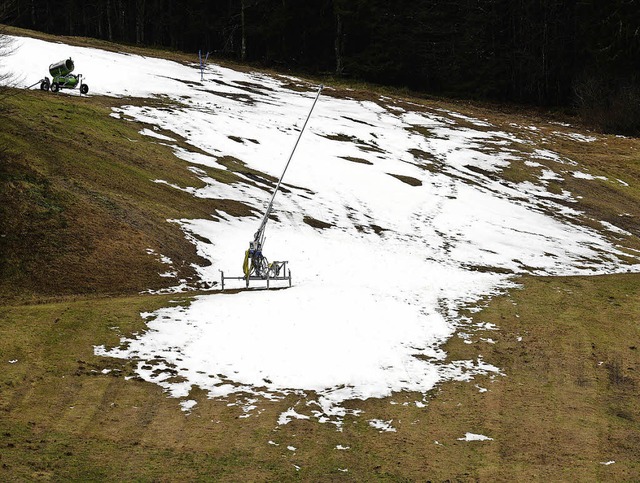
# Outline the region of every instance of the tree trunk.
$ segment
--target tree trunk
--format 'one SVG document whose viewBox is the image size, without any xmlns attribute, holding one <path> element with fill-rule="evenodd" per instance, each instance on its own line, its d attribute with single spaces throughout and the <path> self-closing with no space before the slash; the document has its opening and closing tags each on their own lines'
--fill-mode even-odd
<svg viewBox="0 0 640 483">
<path fill-rule="evenodd" d="M 343 25 L 342 17 L 340 13 L 336 13 L 336 33 L 334 45 L 335 52 L 336 66 L 336 76 L 342 76 L 344 68 L 343 61 L 344 46 Z"/>
<path fill-rule="evenodd" d="M 33 28 L 37 27 L 36 26 L 36 15 L 35 0 L 31 0 L 31 23 Z"/>
<path fill-rule="evenodd" d="M 128 35 L 125 29 L 125 7 L 122 0 L 119 0 L 117 6 L 118 10 L 117 13 L 118 25 L 120 32 L 120 36 L 119 40 L 127 40 Z"/>
<path fill-rule="evenodd" d="M 144 34 L 145 12 L 145 0 L 136 0 L 136 44 L 142 44 L 144 41 Z"/>
<path fill-rule="evenodd" d="M 241 61 L 246 61 L 246 38 L 245 15 L 245 0 L 241 0 Z"/>
<path fill-rule="evenodd" d="M 113 40 L 113 34 L 111 18 L 111 2 L 112 1 L 108 0 L 106 2 L 106 11 L 107 29 L 108 39 L 111 43 Z"/>
</svg>

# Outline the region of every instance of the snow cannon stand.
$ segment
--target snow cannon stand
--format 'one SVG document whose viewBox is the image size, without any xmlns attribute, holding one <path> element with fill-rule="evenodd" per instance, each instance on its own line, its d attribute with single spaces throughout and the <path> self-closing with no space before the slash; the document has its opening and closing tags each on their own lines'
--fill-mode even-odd
<svg viewBox="0 0 640 483">
<path fill-rule="evenodd" d="M 266 288 L 269 289 L 272 281 L 288 281 L 288 286 L 291 287 L 291 271 L 287 269 L 287 261 L 280 261 L 269 263 L 262 253 L 265 241 L 265 231 L 268 220 L 273 208 L 275 197 L 282 183 L 282 181 L 311 115 L 322 90 L 324 86 L 320 85 L 313 103 L 305 121 L 298 135 L 296 142 L 270 199 L 261 222 L 257 231 L 255 232 L 253 240 L 249 244 L 249 249 L 245 251 L 243 266 L 244 277 L 225 277 L 223 272 L 220 269 L 221 277 L 221 285 L 223 292 L 225 288 L 225 280 L 244 280 L 247 290 L 251 281 L 266 281 Z"/>
<path fill-rule="evenodd" d="M 70 57 L 69 59 L 60 61 L 49 66 L 49 72 L 52 77 L 51 82 L 48 77 L 46 77 L 40 81 L 40 89 L 46 91 L 57 92 L 61 89 L 74 89 L 78 86 L 81 94 L 87 94 L 89 89 L 87 84 L 82 81 L 82 74 L 76 75 L 72 73 L 75 66 L 73 61 Z"/>
<path fill-rule="evenodd" d="M 221 275 L 221 287 L 224 292 L 225 288 L 225 280 L 241 280 L 245 281 L 245 286 L 248 290 L 251 281 L 258 282 L 266 282 L 266 289 L 275 288 L 271 286 L 273 281 L 283 281 L 288 282 L 288 287 L 292 286 L 291 272 L 287 267 L 287 261 L 276 261 L 269 263 L 267 259 L 263 256 L 260 243 L 250 242 L 250 247 L 245 253 L 243 264 L 243 270 L 244 276 L 239 277 L 225 276 L 223 271 L 220 271 Z"/>
</svg>

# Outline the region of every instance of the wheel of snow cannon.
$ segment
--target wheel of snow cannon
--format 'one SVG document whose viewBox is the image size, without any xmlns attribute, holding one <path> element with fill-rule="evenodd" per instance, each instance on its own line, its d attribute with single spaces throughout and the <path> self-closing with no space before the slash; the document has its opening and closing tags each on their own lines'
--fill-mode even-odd
<svg viewBox="0 0 640 483">
<path fill-rule="evenodd" d="M 59 84 L 57 82 L 53 82 L 50 87 L 51 92 L 58 92 L 59 88 Z"/>
<path fill-rule="evenodd" d="M 42 81 L 40 85 L 40 89 L 44 91 L 48 91 L 50 86 L 49 80 L 47 79 L 46 79 Z"/>
<path fill-rule="evenodd" d="M 83 84 L 80 86 L 80 90 L 81 94 L 87 94 L 89 90 L 88 86 L 87 84 Z"/>
</svg>

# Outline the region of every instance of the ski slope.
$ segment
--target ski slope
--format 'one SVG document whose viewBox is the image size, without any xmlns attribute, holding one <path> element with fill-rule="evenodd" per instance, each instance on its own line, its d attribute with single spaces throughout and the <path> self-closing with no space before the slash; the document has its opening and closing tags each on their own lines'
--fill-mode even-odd
<svg viewBox="0 0 640 483">
<path fill-rule="evenodd" d="M 606 235 L 621 229 L 603 223 L 601 232 L 582 225 L 578 201 L 570 192 L 554 193 L 547 191 L 548 181 L 567 174 L 593 180 L 576 161 L 542 149 L 483 120 L 444 110 L 382 96 L 371 101 L 335 97 L 328 86 L 320 99 L 285 179 L 286 191 L 277 195 L 273 210 L 278 219 L 267 224 L 265 254 L 271 260 L 289 260 L 295 286 L 287 290 L 200 295 L 188 306 L 169 307 L 143 315 L 150 329 L 114 348 L 96 347 L 96 354 L 137 360 L 139 376 L 164 387 L 169 395 L 181 399 L 185 409 L 195 410 L 189 395 L 193 385 L 207 391 L 210 397 L 236 396 L 246 402 L 246 416 L 260 411 L 257 398 L 276 399 L 295 393 L 306 403 L 304 417 L 340 425 L 347 411 L 342 404 L 349 399 L 382 398 L 404 390 L 423 394 L 446 379 L 468 380 L 480 373 L 500 374 L 500 370 L 480 359 L 447 363 L 441 345 L 469 320 L 461 315 L 463 308 L 476 310 L 485 299 L 513 285 L 513 275 L 588 275 L 640 270 L 640 265 L 623 265 L 620 251 Z M 204 198 L 237 200 L 255 209 L 256 217 L 235 218 L 217 210 L 210 219 L 175 219 L 210 265 L 197 268 L 203 282 L 219 281 L 219 270 L 240 275 L 242 259 L 268 201 L 272 184 L 259 178 L 245 176 L 235 184 L 223 184 L 208 176 L 206 169 L 227 169 L 218 160 L 230 156 L 261 172 L 278 178 L 314 97 L 316 87 L 298 79 L 239 72 L 210 63 L 201 82 L 199 66 L 16 37 L 15 50 L 2 66 L 30 85 L 45 74 L 50 63 L 72 56 L 78 73 L 84 73 L 91 94 L 167 99 L 173 108 L 123 104 L 111 114 L 124 122 L 135 120 L 145 124 L 149 141 L 174 145 L 177 170 L 187 162 L 206 187 L 177 187 L 188 195 Z M 540 172 L 537 182 L 510 183 L 500 178 L 501 171 L 517 160 Z M 184 138 L 200 152 L 178 148 L 168 132 Z M 315 229 L 304 221 L 306 215 L 331 226 Z M 558 136 L 573 136 L 582 143 L 594 140 L 563 129 Z M 176 291 L 189 289 L 176 280 Z"/>
</svg>

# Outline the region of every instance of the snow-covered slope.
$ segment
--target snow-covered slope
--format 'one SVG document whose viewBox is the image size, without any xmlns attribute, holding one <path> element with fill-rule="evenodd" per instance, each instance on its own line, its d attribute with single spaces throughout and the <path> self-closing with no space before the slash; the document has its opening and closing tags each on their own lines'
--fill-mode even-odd
<svg viewBox="0 0 640 483">
<path fill-rule="evenodd" d="M 638 265 L 623 266 L 617 249 L 601 233 L 579 224 L 579 208 L 571 193 L 553 194 L 545 188 L 560 173 L 584 176 L 578 164 L 496 128 L 486 121 L 385 97 L 372 102 L 334 97 L 329 87 L 318 104 L 285 180 L 287 190 L 276 197 L 275 213 L 280 221 L 268 224 L 265 254 L 272 260 L 289 260 L 295 287 L 281 291 L 260 291 L 200 296 L 188 306 L 166 308 L 147 315 L 149 330 L 113 349 L 95 348 L 98 354 L 139 360 L 138 371 L 143 378 L 164 386 L 171 395 L 186 399 L 193 384 L 205 389 L 213 398 L 234 393 L 275 398 L 294 392 L 311 404 L 307 412 L 322 421 L 340 422 L 345 399 L 387 396 L 398 391 L 424 392 L 446 378 L 468 378 L 479 372 L 500 372 L 480 359 L 444 364 L 440 346 L 465 320 L 458 313 L 510 285 L 512 274 L 531 273 L 542 275 L 596 274 L 640 269 Z M 263 213 L 271 185 L 253 177 L 231 185 L 212 180 L 203 168 L 227 169 L 217 161 L 228 155 L 254 169 L 278 178 L 313 99 L 315 87 L 296 79 L 235 71 L 210 64 L 201 83 L 198 66 L 20 38 L 15 52 L 3 66 L 31 84 L 44 75 L 49 63 L 71 56 L 94 93 L 116 96 L 167 97 L 175 103 L 174 108 L 125 105 L 113 111 L 115 117 L 146 122 L 150 142 L 171 142 L 170 136 L 159 135 L 153 128 L 179 135 L 203 152 L 196 153 L 175 147 L 177 157 L 189 162 L 206 184 L 205 188 L 175 187 L 198 197 L 238 200 Z M 256 216 L 238 219 L 217 211 L 215 220 L 176 220 L 212 265 L 198 268 L 204 281 L 215 282 L 221 270 L 240 273 L 243 254 L 260 220 Z M 512 183 L 500 179 L 500 171 L 516 160 L 541 171 L 537 182 Z M 307 215 L 332 226 L 324 229 L 314 228 L 302 220 Z"/>
</svg>

